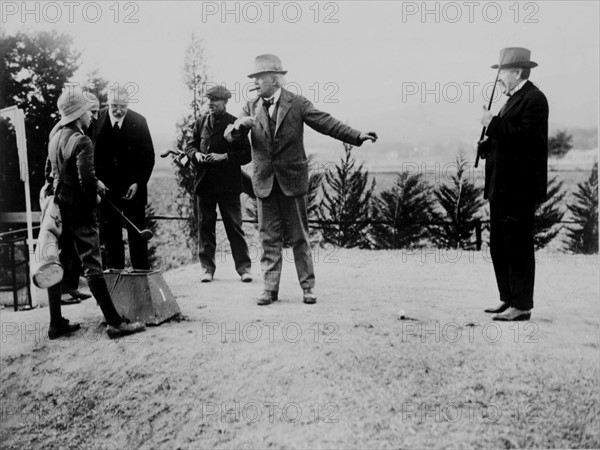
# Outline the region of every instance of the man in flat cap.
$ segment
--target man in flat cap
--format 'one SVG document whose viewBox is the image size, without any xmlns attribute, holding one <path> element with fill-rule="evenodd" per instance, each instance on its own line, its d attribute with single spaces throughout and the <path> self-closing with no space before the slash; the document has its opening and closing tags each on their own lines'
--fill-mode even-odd
<svg viewBox="0 0 600 450">
<path fill-rule="evenodd" d="M 242 215 L 240 197 L 242 190 L 242 179 L 241 166 L 251 161 L 250 146 L 247 137 L 232 143 L 226 141 L 223 134 L 227 125 L 234 123 L 237 118 L 226 112 L 226 106 L 231 94 L 225 87 L 219 85 L 208 89 L 205 95 L 207 99 L 208 113 L 201 116 L 194 125 L 191 139 L 186 146 L 186 152 L 195 169 L 195 189 L 198 200 L 200 247 L 199 256 L 203 272 L 201 282 L 212 282 L 216 267 L 215 262 L 216 236 L 215 232 L 217 215 L 216 209 L 218 205 L 231 249 L 235 267 L 243 282 L 252 282 L 251 263 L 242 225 Z"/>
<path fill-rule="evenodd" d="M 530 51 L 524 48 L 513 47 L 503 49 L 500 53 L 500 63 L 491 67 L 499 70 L 499 82 L 508 98 L 498 115 L 494 115 L 484 107 L 481 123 L 486 127 L 487 145 L 484 196 L 490 203 L 491 226 L 490 235 L 490 249 L 500 297 L 500 305 L 484 310 L 489 313 L 495 313 L 494 320 L 513 321 L 530 319 L 533 302 L 535 270 L 534 241 L 534 216 L 537 205 L 545 200 L 547 187 L 548 129 L 549 106 L 545 95 L 529 80 L 530 70 L 538 65 L 530 59 Z"/>
<path fill-rule="evenodd" d="M 154 148 L 146 119 L 140 114 L 128 108 L 131 94 L 122 86 L 116 85 L 108 91 L 108 107 L 101 110 L 93 131 L 94 155 L 98 178 L 108 187 L 106 196 L 118 209 L 140 229 L 145 228 L 145 209 L 147 202 L 147 184 L 152 172 L 155 161 Z M 105 264 L 108 268 L 123 269 L 125 262 L 123 235 L 123 218 L 108 202 L 103 201 L 100 207 L 102 215 L 101 228 L 106 250 L 106 259 Z M 132 269 L 149 270 L 149 265 L 147 243 L 130 224 L 126 223 Z"/>
<path fill-rule="evenodd" d="M 319 111 L 305 98 L 283 89 L 285 71 L 279 58 L 274 55 L 267 54 L 256 57 L 254 71 L 248 76 L 254 79 L 260 96 L 245 105 L 239 119 L 225 131 L 226 138 L 231 141 L 251 135 L 252 157 L 254 168 L 252 183 L 257 198 L 259 226 L 262 245 L 261 265 L 263 273 L 264 291 L 257 301 L 257 305 L 267 305 L 277 300 L 282 266 L 282 249 L 285 236 L 292 246 L 298 278 L 303 291 L 303 303 L 314 304 L 317 298 L 314 292 L 315 277 L 308 237 L 307 195 L 308 189 L 308 162 L 303 141 L 304 123 L 318 132 L 358 147 L 366 140 L 377 141 L 376 132 L 361 132 L 346 125 L 324 112 Z"/>
</svg>

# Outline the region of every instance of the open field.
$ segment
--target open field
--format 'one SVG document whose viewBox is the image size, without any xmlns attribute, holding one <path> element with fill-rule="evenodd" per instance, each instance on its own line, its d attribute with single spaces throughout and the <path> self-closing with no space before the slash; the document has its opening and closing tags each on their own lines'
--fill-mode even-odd
<svg viewBox="0 0 600 450">
<path fill-rule="evenodd" d="M 544 447 L 598 448 L 600 444 L 598 257 L 538 252 L 536 306 L 531 323 L 493 323 L 481 309 L 496 300 L 491 264 L 484 253 L 455 254 L 432 251 L 424 253 L 322 249 L 315 256 L 319 302 L 314 306 L 303 306 L 292 263 L 285 262 L 279 303 L 258 308 L 252 299 L 260 293 L 261 283 L 240 283 L 230 257 L 219 263 L 215 283 L 200 284 L 198 264 L 166 272 L 164 276 L 179 302 L 185 319 L 150 328 L 144 334 L 109 342 L 99 324 L 102 315 L 92 300 L 64 308 L 65 317 L 82 322 L 84 327 L 70 339 L 49 342 L 45 337 L 48 315 L 46 308 L 25 312 L 1 311 L 2 343 L 0 374 L 2 406 L 1 448 L 162 448 L 487 448 Z M 403 309 L 407 320 L 399 320 L 398 309 Z"/>
</svg>

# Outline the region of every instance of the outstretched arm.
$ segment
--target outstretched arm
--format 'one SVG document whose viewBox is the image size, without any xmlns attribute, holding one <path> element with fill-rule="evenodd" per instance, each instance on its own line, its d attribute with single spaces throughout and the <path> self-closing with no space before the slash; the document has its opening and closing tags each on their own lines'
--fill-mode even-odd
<svg viewBox="0 0 600 450">
<path fill-rule="evenodd" d="M 375 142 L 378 138 L 377 134 L 373 131 L 361 132 L 346 125 L 325 112 L 316 109 L 310 101 L 302 97 L 301 99 L 302 103 L 303 118 L 305 123 L 316 131 L 352 145 L 361 146 L 364 141 L 369 140 Z"/>
</svg>

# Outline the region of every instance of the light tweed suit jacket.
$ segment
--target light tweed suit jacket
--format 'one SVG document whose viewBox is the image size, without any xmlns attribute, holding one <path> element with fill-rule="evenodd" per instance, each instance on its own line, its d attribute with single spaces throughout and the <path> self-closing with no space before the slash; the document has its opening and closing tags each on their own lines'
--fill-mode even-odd
<svg viewBox="0 0 600 450">
<path fill-rule="evenodd" d="M 233 141 L 243 137 L 250 131 L 254 171 L 252 179 L 254 191 L 259 198 L 266 198 L 272 190 L 274 177 L 276 177 L 283 193 L 287 196 L 296 196 L 305 195 L 308 191 L 308 162 L 303 141 L 304 124 L 321 133 L 358 147 L 363 143 L 359 140 L 360 132 L 342 123 L 327 113 L 317 110 L 310 101 L 303 97 L 283 89 L 279 100 L 275 135 L 271 136 L 267 114 L 261 97 L 246 103 L 239 118 L 251 116 L 256 118 L 256 124 L 250 129 L 233 130 L 234 125 L 229 125 L 225 131 L 226 140 Z"/>
</svg>

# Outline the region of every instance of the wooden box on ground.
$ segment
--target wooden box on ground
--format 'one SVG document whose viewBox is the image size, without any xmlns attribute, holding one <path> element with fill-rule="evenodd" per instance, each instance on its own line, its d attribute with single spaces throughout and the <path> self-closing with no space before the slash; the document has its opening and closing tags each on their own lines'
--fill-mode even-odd
<svg viewBox="0 0 600 450">
<path fill-rule="evenodd" d="M 180 314 L 180 309 L 172 293 L 159 270 L 149 271 L 121 271 L 112 269 L 104 272 L 108 287 L 117 311 L 128 320 L 142 322 L 148 325 L 158 325 Z"/>
</svg>

